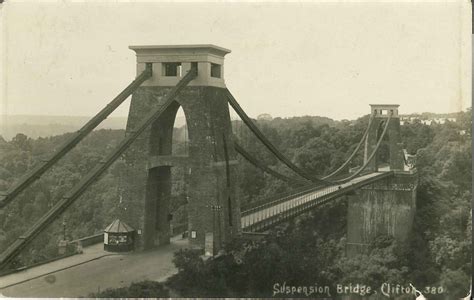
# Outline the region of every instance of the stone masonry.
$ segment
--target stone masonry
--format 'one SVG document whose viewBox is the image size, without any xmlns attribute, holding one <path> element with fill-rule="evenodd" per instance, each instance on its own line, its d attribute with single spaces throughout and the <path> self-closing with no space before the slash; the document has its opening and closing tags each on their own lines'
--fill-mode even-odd
<svg viewBox="0 0 474 300">
<path fill-rule="evenodd" d="M 193 64 L 198 68 L 198 77 L 180 92 L 173 103 L 152 126 L 145 131 L 126 153 L 125 158 L 128 167 L 133 170 L 134 178 L 125 184 L 127 201 L 133 203 L 137 227 L 143 230 L 141 247 L 145 249 L 168 243 L 170 239 L 170 233 L 168 216 L 169 212 L 171 191 L 171 170 L 174 162 L 186 168 L 188 199 L 187 207 L 189 238 L 192 246 L 203 248 L 210 243 L 206 238 L 212 235 L 213 253 L 217 252 L 236 235 L 240 233 L 240 203 L 238 203 L 235 165 L 236 155 L 233 145 L 233 138 L 225 86 L 220 68 L 217 78 L 210 78 L 210 64 L 214 69 L 217 62 L 223 64 L 223 56 L 230 51 L 211 45 L 192 45 L 190 46 L 146 46 L 130 47 L 137 52 L 138 68 L 139 73 L 142 64 L 148 60 L 153 63 L 153 72 L 154 76 L 135 92 L 132 97 L 127 125 L 127 132 L 132 131 L 138 122 L 154 107 L 162 105 L 163 98 L 184 73 L 160 79 L 163 75 L 159 73 L 165 63 L 170 61 L 180 63 L 184 72 Z M 189 157 L 170 157 L 172 153 L 172 138 L 174 121 L 179 107 L 183 109 L 186 119 L 189 137 Z"/>
<path fill-rule="evenodd" d="M 400 123 L 398 113 L 398 105 L 381 105 L 371 104 L 371 110 L 373 118 L 368 134 L 365 147 L 365 161 L 376 146 L 379 135 L 391 113 L 391 119 L 387 129 L 387 134 L 389 139 L 390 161 L 389 160 L 390 170 L 394 172 L 394 176 L 366 186 L 348 196 L 347 237 L 347 254 L 352 255 L 363 252 L 372 241 L 379 235 L 390 235 L 399 240 L 405 240 L 408 236 L 412 226 L 416 208 L 416 192 L 418 181 L 416 170 L 405 170 L 400 133 Z M 375 156 L 373 161 L 368 165 L 367 170 L 377 171 L 378 162 Z"/>
</svg>

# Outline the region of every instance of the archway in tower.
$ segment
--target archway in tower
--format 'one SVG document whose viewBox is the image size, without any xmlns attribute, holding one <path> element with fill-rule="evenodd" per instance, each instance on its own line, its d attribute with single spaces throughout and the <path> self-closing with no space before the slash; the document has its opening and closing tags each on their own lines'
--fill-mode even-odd
<svg viewBox="0 0 474 300">
<path fill-rule="evenodd" d="M 188 201 L 188 186 L 187 181 L 190 170 L 189 166 L 186 163 L 176 165 L 172 169 L 172 183 L 170 207 L 170 225 L 172 236 L 181 234 L 187 230 L 187 216 L 186 205 Z M 184 163 L 189 155 L 189 135 L 186 118 L 182 107 L 180 106 L 177 111 L 173 126 L 172 147 L 172 156 L 180 157 Z"/>
<path fill-rule="evenodd" d="M 150 157 L 154 157 L 155 165 L 148 170 L 145 200 L 144 243 L 145 250 L 151 248 L 157 245 L 161 245 L 169 243 L 171 237 L 181 234 L 187 227 L 187 216 L 186 212 L 187 194 L 186 176 L 187 168 L 185 155 L 187 151 L 185 145 L 187 133 L 184 137 L 179 133 L 186 131 L 184 114 L 179 102 L 175 101 L 170 105 L 152 125 L 150 129 L 149 152 Z"/>
<path fill-rule="evenodd" d="M 177 112 L 174 123 L 173 130 L 173 135 L 172 156 L 189 156 L 189 137 L 186 119 L 183 109 L 180 106 Z"/>
<path fill-rule="evenodd" d="M 389 134 L 388 129 L 383 138 L 380 146 L 378 151 L 376 155 L 376 161 L 378 165 L 379 168 L 381 168 L 389 166 L 390 162 L 390 155 L 389 138 Z M 378 141 L 383 132 L 386 123 L 385 119 L 384 121 L 381 121 L 377 130 L 377 141 Z"/>
</svg>

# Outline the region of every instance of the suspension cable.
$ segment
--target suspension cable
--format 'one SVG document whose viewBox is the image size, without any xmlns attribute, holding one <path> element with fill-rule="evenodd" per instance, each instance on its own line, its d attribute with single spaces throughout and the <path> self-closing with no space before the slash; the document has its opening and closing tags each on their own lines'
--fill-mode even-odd
<svg viewBox="0 0 474 300">
<path fill-rule="evenodd" d="M 372 160 L 377 152 L 386 133 L 391 117 L 391 115 L 389 115 L 387 120 L 383 131 L 377 143 L 375 148 L 372 152 L 368 159 L 365 163 L 360 169 L 350 176 L 339 180 L 333 181 L 333 184 L 338 184 L 346 182 L 352 179 L 361 173 L 367 166 Z M 263 205 L 270 202 L 271 199 L 266 199 L 247 207 L 245 207 L 246 211 L 253 209 L 256 205 Z M 309 186 L 305 187 L 308 190 L 303 190 L 296 193 L 295 195 L 298 195 L 303 193 L 307 193 L 308 191 L 312 191 L 318 188 L 321 188 L 322 186 Z"/>
<path fill-rule="evenodd" d="M 271 175 L 283 181 L 292 183 L 300 185 L 304 184 L 304 182 L 299 180 L 288 177 L 268 167 L 261 163 L 254 157 L 244 149 L 244 148 L 234 141 L 234 147 L 237 153 L 238 153 L 254 166 Z"/>
<path fill-rule="evenodd" d="M 266 147 L 272 153 L 282 162 L 296 173 L 302 177 L 313 182 L 318 183 L 331 184 L 331 182 L 327 180 L 313 176 L 312 176 L 297 166 L 281 153 L 266 137 L 258 128 L 248 116 L 245 112 L 240 106 L 237 101 L 233 96 L 227 88 L 227 97 L 229 103 L 244 122 L 249 128 Z"/>
<path fill-rule="evenodd" d="M 20 193 L 39 178 L 43 174 L 49 169 L 61 158 L 66 154 L 105 119 L 120 105 L 145 81 L 152 76 L 152 69 L 151 64 L 147 64 L 146 69 L 131 83 L 96 115 L 91 119 L 59 148 L 56 152 L 52 154 L 50 158 L 43 160 L 31 170 L 22 177 L 2 195 L 0 195 L 0 208 L 4 207 L 9 203 Z"/>
<path fill-rule="evenodd" d="M 345 178 L 339 180 L 333 181 L 336 183 L 343 183 L 348 181 L 354 178 L 360 174 L 368 165 L 375 156 L 377 152 L 386 133 L 392 115 L 390 113 L 387 120 L 383 131 L 377 143 L 375 148 L 372 152 L 367 160 L 361 168 L 360 168 L 355 172 L 349 176 Z"/>
<path fill-rule="evenodd" d="M 163 104 L 151 110 L 141 121 L 133 131 L 126 137 L 122 141 L 117 147 L 98 164 L 80 181 L 70 190 L 44 215 L 35 223 L 0 255 L 0 269 L 5 268 L 8 263 L 15 257 L 41 232 L 82 195 L 84 191 L 98 179 L 108 168 L 137 138 L 142 132 L 162 115 L 162 114 L 175 100 L 176 95 L 192 80 L 197 76 L 197 72 L 196 68 L 193 68 L 165 95 Z"/>
<path fill-rule="evenodd" d="M 340 173 L 340 171 L 344 169 L 352 160 L 366 139 L 373 119 L 373 114 L 371 114 L 369 120 L 368 125 L 364 133 L 357 146 L 352 153 L 344 163 L 337 169 L 331 173 L 321 178 L 324 179 L 328 179 Z"/>
<path fill-rule="evenodd" d="M 373 115 L 370 116 L 369 123 L 363 135 L 356 148 L 346 162 L 336 170 L 330 174 L 321 178 L 314 176 L 312 176 L 294 164 L 277 149 L 265 136 L 252 121 L 238 103 L 227 88 L 227 96 L 229 103 L 240 117 L 242 120 L 257 137 L 267 148 L 272 153 L 281 161 L 296 173 L 302 177 L 313 182 L 328 185 L 344 182 L 353 178 L 359 174 L 368 165 L 367 163 L 359 170 L 345 179 L 335 180 L 329 180 L 329 178 L 339 173 L 351 161 L 366 139 L 371 126 Z M 370 160 L 376 153 L 372 152 Z M 389 115 L 387 122 L 388 123 L 392 115 Z"/>
</svg>

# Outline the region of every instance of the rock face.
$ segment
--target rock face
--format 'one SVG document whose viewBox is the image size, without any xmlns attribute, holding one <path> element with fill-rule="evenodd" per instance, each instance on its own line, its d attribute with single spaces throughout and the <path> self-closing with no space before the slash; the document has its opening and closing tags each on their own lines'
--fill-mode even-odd
<svg viewBox="0 0 474 300">
<path fill-rule="evenodd" d="M 412 227 L 416 206 L 416 192 L 418 179 L 416 172 L 397 172 L 394 176 L 378 182 L 364 187 L 358 190 L 352 195 L 348 196 L 347 244 L 347 255 L 353 255 L 362 252 L 377 236 L 385 234 L 390 235 L 400 240 L 406 240 Z"/>
<path fill-rule="evenodd" d="M 189 86 L 180 92 L 175 101 L 155 123 L 144 132 L 125 154 L 125 160 L 132 173 L 131 180 L 125 183 L 125 198 L 133 209 L 138 228 L 143 229 L 142 248 L 150 248 L 157 245 L 169 243 L 170 236 L 169 223 L 169 213 L 171 190 L 171 169 L 175 163 L 186 167 L 187 176 L 188 205 L 187 203 L 189 237 L 192 245 L 203 248 L 206 244 L 206 237 L 212 236 L 214 251 L 218 251 L 224 243 L 240 232 L 240 205 L 237 195 L 237 181 L 235 169 L 236 154 L 234 150 L 229 110 L 224 88 L 208 86 Z M 145 86 L 138 89 L 132 98 L 127 126 L 127 132 L 132 130 L 141 119 L 154 107 L 161 105 L 163 97 L 172 88 L 160 86 Z M 186 117 L 189 137 L 189 157 L 172 157 L 172 142 L 173 126 L 176 114 L 181 105 Z"/>
</svg>

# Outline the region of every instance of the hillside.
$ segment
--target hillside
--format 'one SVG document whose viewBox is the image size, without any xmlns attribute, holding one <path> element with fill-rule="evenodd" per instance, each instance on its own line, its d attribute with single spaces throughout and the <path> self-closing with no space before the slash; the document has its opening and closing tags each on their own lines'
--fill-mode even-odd
<svg viewBox="0 0 474 300">
<path fill-rule="evenodd" d="M 45 138 L 76 131 L 79 129 L 92 118 L 89 116 L 60 116 L 38 115 L 11 115 L 5 116 L 0 127 L 0 136 L 9 142 L 16 134 L 21 133 L 30 138 L 36 139 L 40 137 Z M 334 120 L 324 117 L 314 117 L 304 116 L 306 117 L 288 118 L 289 119 L 276 118 L 269 122 L 273 124 L 283 124 L 275 126 L 285 126 L 284 124 L 291 124 L 305 121 L 309 121 L 315 125 L 326 124 L 333 125 Z M 112 117 L 103 121 L 96 129 L 124 129 L 127 121 L 127 117 Z M 175 127 L 179 128 L 185 124 L 185 120 L 184 116 L 177 116 L 175 123 Z"/>
<path fill-rule="evenodd" d="M 207 263 L 201 262 L 198 255 L 187 252 L 177 254 L 175 262 L 181 272 L 168 283 L 181 296 L 219 297 L 224 296 L 271 296 L 273 283 L 286 281 L 295 284 L 319 284 L 364 282 L 375 287 L 384 282 L 411 283 L 420 287 L 440 287 L 457 297 L 466 295 L 471 268 L 471 222 L 470 209 L 472 176 L 471 171 L 471 113 L 463 112 L 458 115 L 455 122 L 430 125 L 415 123 L 401 126 L 403 147 L 417 156 L 417 167 L 420 177 L 417 193 L 417 208 L 412 235 L 406 243 L 399 243 L 388 236 L 382 236 L 374 242 L 369 253 L 353 258 L 344 256 L 346 206 L 342 202 L 310 214 L 272 234 L 250 251 L 241 253 L 241 259 L 237 264 L 231 254 Z M 58 255 L 58 241 L 63 238 L 62 220 L 67 220 L 66 238 L 72 240 L 100 232 L 116 217 L 137 228 L 144 209 L 142 199 L 123 200 L 123 182 L 130 179 L 135 170 L 128 168 L 125 160 L 120 159 L 62 215 L 54 222 L 12 263 L 11 268 L 34 264 Z M 124 138 L 124 130 L 97 130 L 81 142 L 55 166 L 24 192 L 0 214 L 0 252 L 8 246 L 37 220 Z M 284 154 L 300 167 L 316 175 L 326 174 L 342 163 L 361 138 L 369 120 L 367 115 L 353 122 L 339 121 L 318 117 L 299 117 L 257 122 L 260 129 Z M 30 138 L 19 134 L 9 141 L 0 140 L 0 191 L 6 190 L 19 178 L 69 137 L 70 133 L 47 138 Z M 239 157 L 238 169 L 241 205 L 247 205 L 278 194 L 294 191 L 295 186 L 266 175 Z M 288 176 L 296 176 L 272 156 L 240 121 L 233 121 L 236 137 L 241 146 L 268 166 Z M 171 202 L 176 208 L 186 203 L 183 176 L 174 177 Z M 382 163 L 387 161 L 387 149 L 382 146 L 379 159 Z M 352 167 L 362 162 L 362 153 L 358 153 Z M 175 140 L 178 150 L 183 150 L 186 146 Z M 173 222 L 186 216 L 175 213 Z M 197 262 L 193 264 L 179 265 L 182 261 Z M 234 270 L 228 274 L 217 270 Z M 430 299 L 442 299 L 432 294 Z M 177 137 L 184 134 L 177 129 Z"/>
<path fill-rule="evenodd" d="M 89 116 L 60 116 L 38 115 L 11 115 L 5 116 L 0 129 L 0 135 L 6 140 L 11 140 L 17 133 L 21 133 L 31 138 L 48 137 L 75 131 L 79 129 L 92 118 Z M 112 117 L 103 121 L 96 129 L 124 129 L 127 121 L 127 117 Z M 180 127 L 185 123 L 183 118 L 178 117 L 175 124 L 176 127 Z"/>
</svg>

